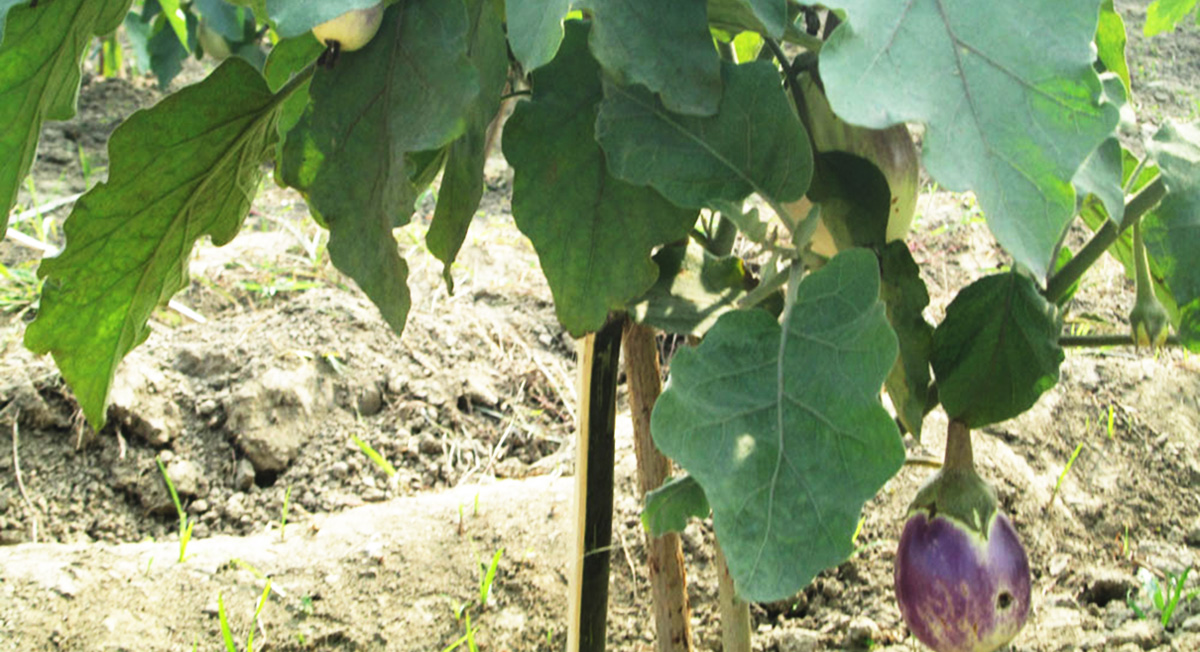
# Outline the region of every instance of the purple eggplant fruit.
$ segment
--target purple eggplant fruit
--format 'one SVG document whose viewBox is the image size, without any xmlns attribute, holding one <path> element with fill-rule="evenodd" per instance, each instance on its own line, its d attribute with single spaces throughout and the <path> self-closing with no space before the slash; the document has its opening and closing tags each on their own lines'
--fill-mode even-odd
<svg viewBox="0 0 1200 652">
<path fill-rule="evenodd" d="M 969 435 L 964 425 L 952 423 L 945 466 L 923 487 L 914 500 L 900 540 L 894 567 L 895 590 L 901 614 L 912 633 L 935 652 L 993 652 L 1011 641 L 1025 624 L 1030 611 L 1031 579 L 1027 555 L 1010 520 L 997 509 L 994 491 L 975 473 L 971 459 Z"/>
</svg>

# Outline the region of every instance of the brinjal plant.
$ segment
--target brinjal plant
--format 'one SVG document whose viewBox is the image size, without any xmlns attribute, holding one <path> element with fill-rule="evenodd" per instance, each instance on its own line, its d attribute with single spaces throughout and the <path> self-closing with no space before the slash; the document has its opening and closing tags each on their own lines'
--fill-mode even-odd
<svg viewBox="0 0 1200 652">
<path fill-rule="evenodd" d="M 621 334 L 656 329 L 692 342 L 674 355 L 665 387 L 643 382 L 637 401 L 642 435 L 685 471 L 657 489 L 671 463 L 644 470 L 649 536 L 682 529 L 689 518 L 710 514 L 733 592 L 728 600 L 749 623 L 747 602 L 786 599 L 850 555 L 861 510 L 906 461 L 901 429 L 920 437 L 925 415 L 938 408 L 963 432 L 1016 417 L 1058 381 L 1073 293 L 1100 256 L 1116 257 L 1138 284 L 1128 330 L 1070 344 L 1178 344 L 1200 353 L 1200 128 L 1167 120 L 1137 148 L 1121 139 L 1118 124 L 1134 105 L 1124 26 L 1111 1 L 884 0 L 662 0 L 648 13 L 640 3 L 604 0 L 194 0 L 166 13 L 159 2 L 121 0 L 0 1 L 0 228 L 31 166 L 44 123 L 73 117 L 85 58 L 96 40 L 120 30 L 166 89 L 188 55 L 213 63 L 206 77 L 129 116 L 109 138 L 109 176 L 80 197 L 64 225 L 65 248 L 40 263 L 41 295 L 23 336 L 31 351 L 51 354 L 91 426 L 105 428 L 110 387 L 121 359 L 148 337 L 150 313 L 188 285 L 187 260 L 201 237 L 223 246 L 238 234 L 267 172 L 302 197 L 328 237 L 330 261 L 357 284 L 396 333 L 403 331 L 410 305 L 408 265 L 392 232 L 410 222 L 416 200 L 436 182 L 436 204 L 425 241 L 453 289 L 453 266 L 480 202 L 494 127 L 512 105 L 498 152 L 513 167 L 512 217 L 536 251 L 563 329 L 582 340 L 588 422 L 581 426 L 578 534 L 568 638 L 573 649 L 603 650 L 612 498 L 612 431 Z M 986 650 L 1016 635 L 1030 610 L 1029 564 L 1009 520 L 968 462 L 948 454 L 946 468 L 916 497 L 895 566 L 897 595 L 910 629 L 935 650 Z M 921 173 L 949 191 L 972 193 L 1007 261 L 957 289 L 939 324 L 926 320 L 929 297 L 917 259 L 906 243 Z M 655 593 L 677 613 L 658 615 L 660 650 L 687 649 L 689 621 L 681 567 Z M 1171 31 L 1197 2 L 1158 2 L 1147 12 L 1154 31 Z M 657 363 L 642 353 L 639 373 L 657 377 Z M 1070 227 L 1087 237 L 1082 247 L 1065 247 Z M 726 644 L 749 650 L 749 626 Z"/>
</svg>

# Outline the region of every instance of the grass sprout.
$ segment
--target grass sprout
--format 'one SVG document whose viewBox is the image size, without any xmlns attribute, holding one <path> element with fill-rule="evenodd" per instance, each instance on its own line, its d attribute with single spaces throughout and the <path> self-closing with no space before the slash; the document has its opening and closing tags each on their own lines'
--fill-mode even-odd
<svg viewBox="0 0 1200 652">
<path fill-rule="evenodd" d="M 285 531 L 287 523 L 290 503 L 290 496 L 292 492 L 292 487 L 290 484 L 285 493 L 281 514 L 280 525 L 280 540 L 281 542 L 285 540 Z"/>
<path fill-rule="evenodd" d="M 1066 477 L 1080 453 L 1083 447 L 1082 442 L 1077 445 L 1072 454 L 1069 458 L 1058 478 L 1047 505 L 1047 507 L 1053 503 Z"/>
<path fill-rule="evenodd" d="M 220 628 L 224 645 L 227 652 L 238 652 L 223 602 L 223 595 L 218 593 L 218 615 Z M 253 652 L 253 646 L 255 631 L 255 623 L 257 623 L 270 595 L 271 587 L 271 581 L 268 577 L 262 593 L 256 605 L 246 643 L 245 652 Z"/>
<path fill-rule="evenodd" d="M 505 549 L 501 548 L 495 552 L 491 562 L 486 571 L 482 576 L 480 580 L 479 593 L 479 602 L 481 610 L 485 609 L 489 599 L 492 586 L 498 569 L 498 564 Z"/>
<path fill-rule="evenodd" d="M 361 451 L 365 454 L 390 478 L 396 475 L 396 470 L 392 464 L 377 451 L 367 443 L 352 433 L 351 438 Z"/>
<path fill-rule="evenodd" d="M 1161 625 L 1165 628 L 1169 625 L 1174 614 L 1180 604 L 1185 601 L 1189 602 L 1200 596 L 1200 587 L 1185 591 L 1185 584 L 1192 569 L 1191 565 L 1178 575 L 1168 572 L 1162 582 L 1149 571 L 1145 571 L 1141 593 L 1149 597 L 1149 603 L 1143 607 L 1134 598 L 1132 594 L 1126 597 L 1127 605 L 1133 610 L 1139 619 L 1146 619 L 1151 608 L 1158 612 Z"/>
<path fill-rule="evenodd" d="M 179 518 L 179 529 L 180 551 L 178 560 L 181 564 L 186 558 L 186 549 L 191 537 L 195 522 L 188 518 L 179 498 L 178 494 L 161 458 L 156 456 L 155 460 L 171 497 Z"/>
</svg>

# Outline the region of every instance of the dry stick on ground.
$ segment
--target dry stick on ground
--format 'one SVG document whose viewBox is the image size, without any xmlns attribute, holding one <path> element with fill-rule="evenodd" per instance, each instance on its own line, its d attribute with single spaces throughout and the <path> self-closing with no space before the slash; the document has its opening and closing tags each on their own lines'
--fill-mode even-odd
<svg viewBox="0 0 1200 652">
<path fill-rule="evenodd" d="M 657 346 L 653 329 L 628 321 L 624 334 L 625 360 L 634 435 L 640 496 L 659 487 L 669 474 L 672 462 L 653 445 L 650 430 L 650 418 L 656 400 L 662 388 Z M 680 652 L 692 650 L 689 605 L 686 589 L 686 576 L 679 533 L 669 533 L 660 537 L 654 537 L 646 532 L 647 558 L 653 601 L 659 652 Z"/>
<path fill-rule="evenodd" d="M 33 504 L 28 495 L 23 479 L 20 467 L 19 452 L 19 410 L 13 415 L 12 434 L 12 450 L 14 474 L 17 486 L 29 512 L 31 521 L 31 539 L 33 543 L 38 543 L 38 516 Z"/>
</svg>

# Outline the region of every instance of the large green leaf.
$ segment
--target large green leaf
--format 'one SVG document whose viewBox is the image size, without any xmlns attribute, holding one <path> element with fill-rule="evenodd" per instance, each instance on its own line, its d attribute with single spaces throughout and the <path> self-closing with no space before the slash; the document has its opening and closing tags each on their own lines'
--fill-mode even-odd
<svg viewBox="0 0 1200 652">
<path fill-rule="evenodd" d="M 742 260 L 734 256 L 716 257 L 690 238 L 685 242 L 664 247 L 653 257 L 660 270 L 657 281 L 646 294 L 629 306 L 630 313 L 637 321 L 670 333 L 703 335 L 722 314 L 737 307 L 736 303 L 750 289 L 751 280 Z"/>
<path fill-rule="evenodd" d="M 570 0 L 506 0 L 505 7 L 507 27 L 507 35 L 513 54 L 526 72 L 531 72 L 552 60 L 563 38 L 563 19 L 570 7 Z"/>
<path fill-rule="evenodd" d="M 640 84 L 661 97 L 664 104 L 671 112 L 694 115 L 712 115 L 717 112 L 722 93 L 720 60 L 710 35 L 704 2 L 694 0 L 661 0 L 651 3 L 622 0 L 583 0 L 578 4 L 591 10 L 595 22 L 590 39 L 590 48 L 602 67 L 620 83 L 628 85 Z"/>
<path fill-rule="evenodd" d="M 876 257 L 863 249 L 845 251 L 799 284 L 793 307 L 784 313 L 783 325 L 761 310 L 735 311 L 721 316 L 697 349 L 682 349 L 673 360 L 671 381 L 655 405 L 651 425 L 656 445 L 700 482 L 712 508 L 714 525 L 740 597 L 755 601 L 777 600 L 794 594 L 822 570 L 842 562 L 853 550 L 852 539 L 862 506 L 901 466 L 906 455 L 895 425 L 879 400 L 879 388 L 897 356 L 897 343 L 884 315 Z"/>
<path fill-rule="evenodd" d="M 886 380 L 885 387 L 901 422 L 919 440 L 928 399 L 931 376 L 929 368 L 934 328 L 924 319 L 923 312 L 929 302 L 928 290 L 920 277 L 920 270 L 904 242 L 895 240 L 883 248 L 880 255 L 882 288 L 881 297 L 886 305 L 888 319 L 898 338 L 900 353 Z"/>
<path fill-rule="evenodd" d="M 148 110 L 135 113 L 114 132 L 109 143 L 110 170 L 108 180 L 89 191 L 76 204 L 64 227 L 68 245 L 59 257 L 43 260 L 38 273 L 46 279 L 37 318 L 26 330 L 25 342 L 34 352 L 51 352 L 86 416 L 97 429 L 103 425 L 109 388 L 119 361 L 149 335 L 147 321 L 152 311 L 186 285 L 188 261 L 194 241 L 207 234 L 218 246 L 232 240 L 248 211 L 276 137 L 275 125 L 282 96 L 272 95 L 259 73 L 242 59 L 230 58 L 202 82 L 175 93 Z"/>
<path fill-rule="evenodd" d="M 652 286 L 659 271 L 649 256 L 656 246 L 685 237 L 696 218 L 696 211 L 677 208 L 651 188 L 631 185 L 609 174 L 603 153 L 593 136 L 597 107 L 602 97 L 599 66 L 586 49 L 587 23 L 570 21 L 556 59 L 532 74 L 533 100 L 519 104 L 505 126 L 503 152 L 515 171 L 512 206 L 517 227 L 532 241 L 555 300 L 559 321 L 575 336 L 602 326 L 610 310 L 619 310 Z"/>
<path fill-rule="evenodd" d="M 670 532 L 683 532 L 690 518 L 704 518 L 708 516 L 710 508 L 703 489 L 689 474 L 668 479 L 658 488 L 646 493 L 645 506 L 641 518 L 644 527 L 650 532 L 651 536 L 658 537 Z"/>
<path fill-rule="evenodd" d="M 445 264 L 443 275 L 449 288 L 454 288 L 450 269 L 460 249 L 483 193 L 483 172 L 487 156 L 489 126 L 498 111 L 507 79 L 507 48 L 502 23 L 501 5 L 495 0 L 467 0 L 472 26 L 469 41 L 469 55 L 480 74 L 481 93 L 469 108 L 467 132 L 449 147 L 435 211 L 426 239 L 430 252 Z"/>
<path fill-rule="evenodd" d="M 1032 406 L 1043 393 L 1057 382 L 1059 369 L 1064 357 L 1058 342 L 1060 326 L 1056 308 L 1041 295 L 1033 281 L 1022 274 L 1011 272 L 984 277 L 962 289 L 947 308 L 945 318 L 934 331 L 931 362 L 935 375 L 941 402 L 950 418 L 965 421 L 970 428 L 977 428 L 1017 416 Z"/>
<path fill-rule="evenodd" d="M 357 282 L 398 334 L 403 328 L 410 302 L 406 284 L 407 266 L 399 254 L 390 230 L 409 221 L 414 195 L 405 153 L 437 149 L 464 133 L 467 114 L 479 93 L 479 76 L 467 57 L 469 21 L 464 4 L 439 0 L 414 0 L 389 7 L 384 16 L 379 36 L 361 50 L 341 55 L 334 70 L 319 70 L 313 78 L 309 91 L 312 101 L 283 147 L 283 180 L 300 191 L 330 231 L 329 253 L 333 263 Z"/>
<path fill-rule="evenodd" d="M 979 2 L 971 0 L 838 0 L 832 4 L 847 11 L 848 21 L 837 29 L 821 51 L 820 70 L 832 107 L 839 116 L 852 123 L 879 128 L 903 122 L 925 122 L 924 161 L 929 173 L 949 190 L 974 190 L 998 241 L 1020 262 L 1042 278 L 1053 263 L 1057 241 L 1076 210 L 1071 178 L 1087 156 L 1112 132 L 1118 121 L 1118 107 L 1100 103 L 1102 88 L 1093 64 L 1092 40 L 1096 30 L 1099 0 Z"/>
<path fill-rule="evenodd" d="M 1090 195 L 1095 196 L 1104 206 L 1106 215 L 1118 226 L 1124 217 L 1124 194 L 1122 182 L 1123 164 L 1123 152 L 1119 141 L 1114 137 L 1106 140 L 1087 158 L 1074 177 L 1073 182 L 1080 196 L 1086 198 Z"/>
<path fill-rule="evenodd" d="M 280 36 L 286 38 L 300 35 L 318 25 L 353 10 L 368 8 L 379 4 L 382 0 L 323 0 L 319 2 L 308 0 L 266 0 L 266 9 Z"/>
<path fill-rule="evenodd" d="M 1200 243 L 1200 126 L 1184 124 L 1178 125 L 1167 122 L 1146 146 L 1159 168 L 1169 192 L 1156 209 L 1144 218 L 1143 235 L 1148 252 L 1163 275 L 1176 303 L 1181 306 L 1200 299 Z"/>
<path fill-rule="evenodd" d="M 6 230 L 8 216 L 20 184 L 30 170 L 42 124 L 47 120 L 68 120 L 75 114 L 80 81 L 80 63 L 93 37 L 115 30 L 124 18 L 132 0 L 55 0 L 30 9 L 27 2 L 0 4 L 0 26 L 8 25 L 0 35 L 0 106 L 0 156 L 0 234 Z"/>
<path fill-rule="evenodd" d="M 672 113 L 643 86 L 626 87 L 605 80 L 603 101 L 596 124 L 596 137 L 603 148 L 613 175 L 638 185 L 650 185 L 679 206 L 695 208 L 709 206 L 718 201 L 740 201 L 752 192 L 779 203 L 796 200 L 807 190 L 814 166 L 808 137 L 782 89 L 776 67 L 764 61 L 741 65 L 725 63 L 722 72 L 725 89 L 717 114 L 708 118 Z"/>
<path fill-rule="evenodd" d="M 1144 34 L 1149 37 L 1160 33 L 1174 30 L 1178 23 L 1182 21 L 1184 17 L 1194 9 L 1200 0 L 1155 0 L 1147 9 L 1146 21 L 1144 25 Z M 1196 19 L 1200 22 L 1200 16 Z"/>
</svg>

